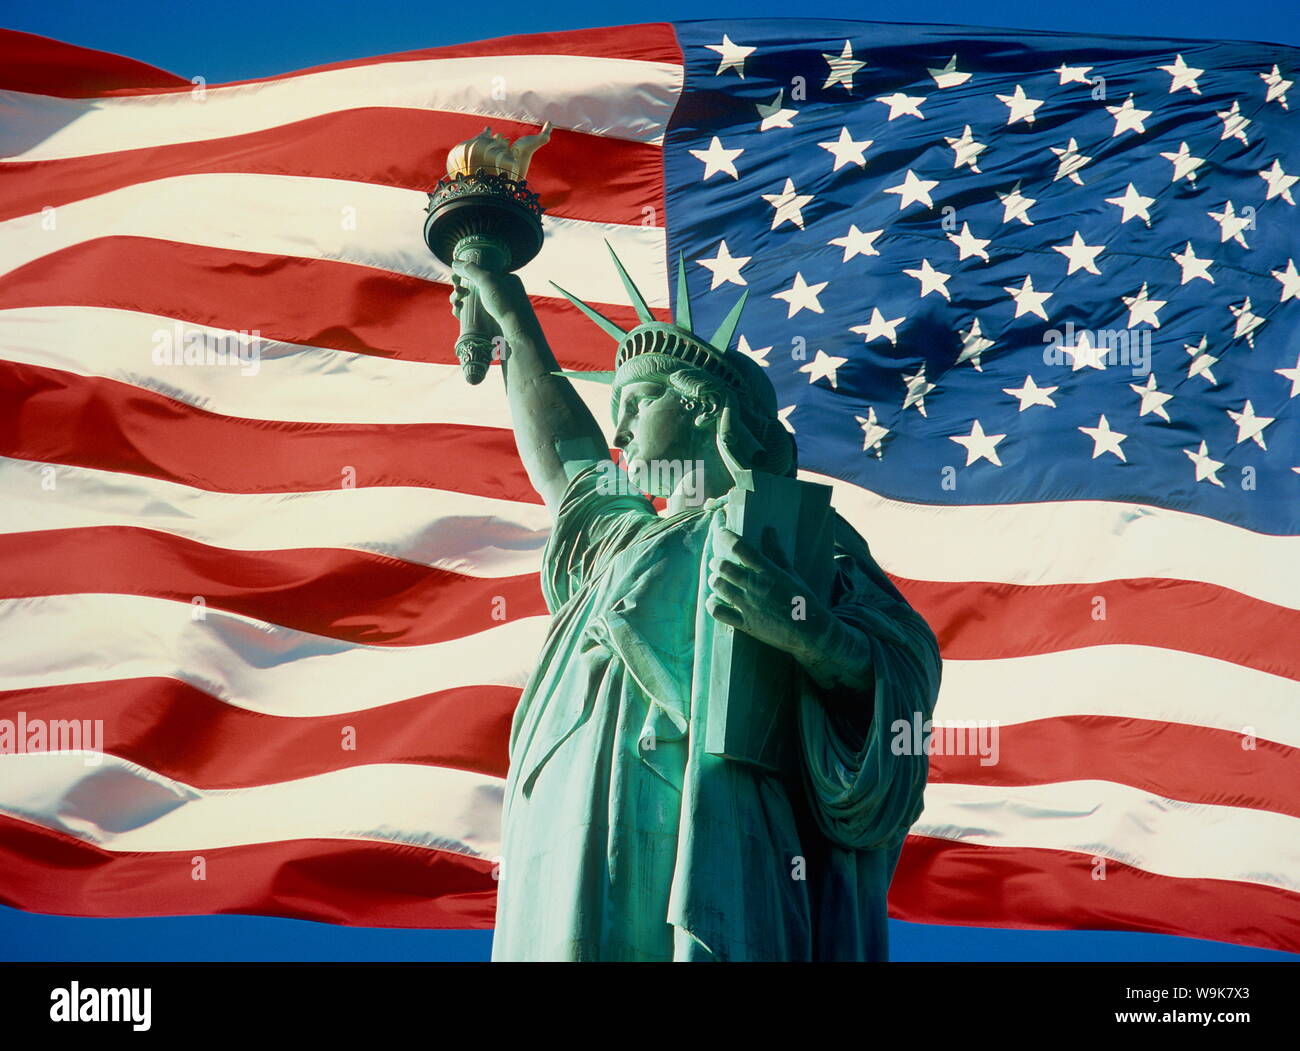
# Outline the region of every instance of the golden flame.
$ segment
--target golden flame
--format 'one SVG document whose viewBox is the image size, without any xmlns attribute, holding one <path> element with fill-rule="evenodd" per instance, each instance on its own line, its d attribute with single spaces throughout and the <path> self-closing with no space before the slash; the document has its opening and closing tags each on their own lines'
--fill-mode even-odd
<svg viewBox="0 0 1300 1051">
<path fill-rule="evenodd" d="M 502 174 L 514 180 L 524 180 L 533 154 L 549 140 L 552 124 L 547 120 L 539 133 L 522 136 L 511 145 L 501 133 L 493 133 L 489 127 L 478 135 L 455 146 L 448 152 L 447 171 L 449 176 L 472 174 L 479 167 L 491 174 Z"/>
</svg>

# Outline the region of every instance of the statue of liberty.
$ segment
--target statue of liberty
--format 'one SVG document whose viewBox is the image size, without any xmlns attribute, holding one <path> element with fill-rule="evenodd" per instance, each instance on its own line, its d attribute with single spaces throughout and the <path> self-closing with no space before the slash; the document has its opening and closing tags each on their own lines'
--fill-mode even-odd
<svg viewBox="0 0 1300 1051">
<path fill-rule="evenodd" d="M 730 346 L 744 298 L 708 340 L 693 330 L 682 262 L 674 323 L 657 322 L 616 256 L 615 264 L 641 321 L 628 332 L 560 289 L 618 342 L 613 372 L 589 374 L 611 384 L 615 442 L 633 485 L 619 485 L 605 436 L 554 357 L 519 278 L 469 262 L 454 263 L 453 311 L 458 315 L 472 289 L 507 341 L 501 363 L 520 456 L 555 525 L 544 552 L 541 583 L 553 621 L 512 722 L 493 960 L 718 961 L 887 960 L 886 894 L 904 837 L 921 810 L 928 756 L 892 746 L 895 720 L 929 719 L 939 687 L 940 662 L 934 634 L 878 567 L 860 535 L 834 514 L 834 582 L 827 601 L 819 600 L 788 558 L 727 530 L 723 511 L 739 470 L 795 477 L 796 442 L 778 418 L 775 391 L 760 366 Z M 772 771 L 709 752 L 704 740 L 721 691 L 709 659 L 720 624 L 744 633 L 795 661 L 785 765 Z M 646 494 L 668 499 L 658 514 Z"/>
</svg>

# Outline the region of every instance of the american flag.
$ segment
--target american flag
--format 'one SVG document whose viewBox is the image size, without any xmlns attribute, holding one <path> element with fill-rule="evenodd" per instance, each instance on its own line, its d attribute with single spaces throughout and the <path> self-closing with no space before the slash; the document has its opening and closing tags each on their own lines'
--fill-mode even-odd
<svg viewBox="0 0 1300 1051">
<path fill-rule="evenodd" d="M 450 147 L 489 126 L 513 139 L 550 120 L 556 130 L 528 172 L 547 212 L 543 252 L 520 272 L 563 368 L 608 370 L 613 346 L 553 290 L 551 279 L 628 328 L 635 317 L 601 242 L 608 239 L 660 316 L 670 317 L 670 259 L 687 258 L 697 329 L 708 333 L 745 288 L 738 347 L 767 367 L 807 479 L 833 485 L 836 505 L 939 637 L 945 662 L 926 805 L 905 846 L 890 894 L 892 916 L 936 924 L 1146 930 L 1300 951 L 1300 659 L 1300 444 L 1292 400 L 1300 391 L 1297 55 L 1288 47 L 785 19 L 666 23 L 503 38 L 216 86 L 23 33 L 0 33 L 0 437 L 0 581 L 0 902 L 39 912 L 105 917 L 243 912 L 392 927 L 490 927 L 508 721 L 548 625 L 537 573 L 550 522 L 517 457 L 501 382 L 467 387 L 454 358 L 448 274 L 421 243 L 422 210 Z M 102 758 L 30 746 L 18 729 L 82 720 L 103 725 Z M 578 380 L 580 393 L 608 429 L 608 387 Z M 993 753 L 950 747 L 970 725 L 992 731 Z"/>
</svg>

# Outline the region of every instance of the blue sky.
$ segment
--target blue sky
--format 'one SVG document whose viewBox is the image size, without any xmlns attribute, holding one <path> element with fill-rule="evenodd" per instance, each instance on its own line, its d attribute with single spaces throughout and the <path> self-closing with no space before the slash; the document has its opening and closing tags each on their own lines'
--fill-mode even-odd
<svg viewBox="0 0 1300 1051">
<path fill-rule="evenodd" d="M 347 59 L 520 33 L 681 19 L 805 16 L 975 25 L 1136 36 L 1262 41 L 1300 45 L 1300 23 L 1293 0 L 1251 0 L 1247 4 L 1208 0 L 1091 0 L 1087 3 L 1051 4 L 1036 0 L 991 0 L 979 5 L 950 0 L 923 3 L 894 0 L 810 0 L 795 7 L 775 0 L 751 0 L 631 3 L 626 0 L 580 0 L 563 5 L 513 2 L 449 5 L 398 0 L 223 0 L 217 3 L 177 3 L 173 0 L 118 0 L 112 3 L 9 0 L 0 9 L 0 25 L 126 55 L 188 77 L 203 76 L 209 84 L 274 74 Z M 121 920 L 93 920 L 35 915 L 0 907 L 0 959 L 53 960 L 349 960 L 467 960 L 488 958 L 490 933 L 355 929 L 300 921 L 231 916 Z M 1110 932 L 1030 932 L 927 926 L 895 922 L 891 925 L 895 960 L 1294 960 L 1297 956 L 1182 938 Z"/>
</svg>

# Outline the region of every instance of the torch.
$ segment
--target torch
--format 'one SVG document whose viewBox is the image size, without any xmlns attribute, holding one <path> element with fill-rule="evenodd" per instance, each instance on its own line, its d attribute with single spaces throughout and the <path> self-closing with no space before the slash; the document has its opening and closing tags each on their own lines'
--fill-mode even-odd
<svg viewBox="0 0 1300 1051">
<path fill-rule="evenodd" d="M 522 136 L 512 145 L 502 135 L 487 128 L 477 136 L 453 147 L 447 157 L 447 174 L 430 194 L 424 230 L 425 242 L 435 257 L 449 267 L 456 261 L 472 262 L 496 273 L 514 272 L 536 257 L 543 243 L 542 210 L 537 196 L 524 181 L 532 154 L 550 139 L 551 124 L 548 120 L 537 134 Z M 460 314 L 461 330 L 454 350 L 469 384 L 479 384 L 484 378 L 493 356 L 493 345 L 500 328 L 482 306 L 476 291 L 471 287 Z"/>
</svg>

